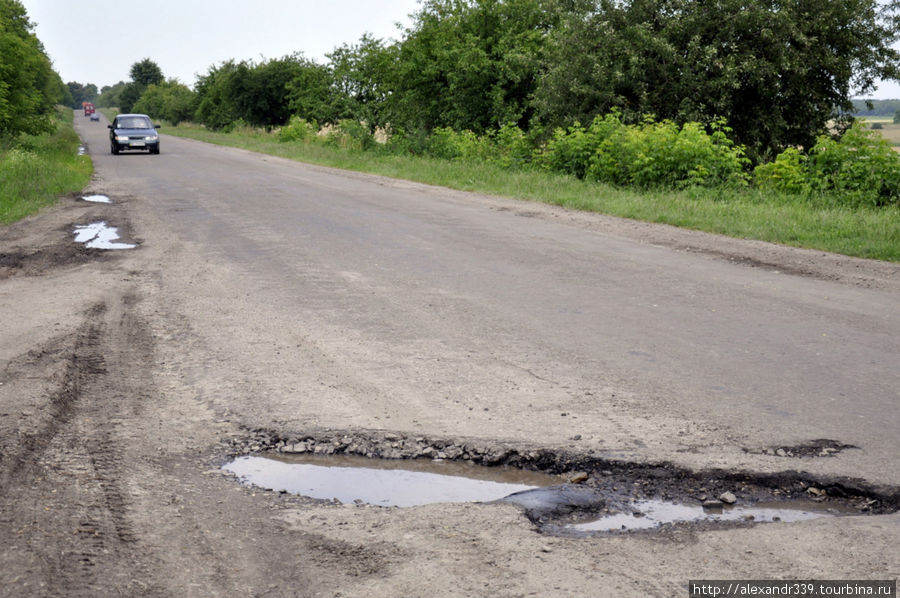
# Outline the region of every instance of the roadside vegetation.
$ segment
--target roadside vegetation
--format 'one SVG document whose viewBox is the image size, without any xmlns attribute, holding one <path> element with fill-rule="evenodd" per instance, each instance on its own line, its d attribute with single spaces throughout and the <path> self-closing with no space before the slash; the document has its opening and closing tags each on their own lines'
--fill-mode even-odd
<svg viewBox="0 0 900 598">
<path fill-rule="evenodd" d="M 54 203 L 60 195 L 82 189 L 88 182 L 93 169 L 89 157 L 78 155 L 79 140 L 72 127 L 72 109 L 57 107 L 58 103 L 71 102 L 71 94 L 55 71 L 41 43 L 33 33 L 33 27 L 22 4 L 15 0 L 0 0 L 0 225 L 11 222 L 38 211 L 41 207 Z"/>
<path fill-rule="evenodd" d="M 89 156 L 79 154 L 80 141 L 72 126 L 73 114 L 71 109 L 59 107 L 53 122 L 54 131 L 36 135 L 22 135 L 13 140 L 0 140 L 0 224 L 7 224 L 37 212 L 42 208 L 53 204 L 62 195 L 77 192 L 84 188 L 90 180 L 93 169 Z"/>
</svg>

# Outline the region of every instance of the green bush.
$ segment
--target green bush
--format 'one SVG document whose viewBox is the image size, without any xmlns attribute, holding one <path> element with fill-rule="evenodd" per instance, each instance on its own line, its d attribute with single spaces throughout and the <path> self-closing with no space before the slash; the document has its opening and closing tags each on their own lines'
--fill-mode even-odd
<svg viewBox="0 0 900 598">
<path fill-rule="evenodd" d="M 843 204 L 880 206 L 900 203 L 900 155 L 892 149 L 891 145 L 877 133 L 865 129 L 858 121 L 838 139 L 822 135 L 809 153 L 808 179 L 813 190 L 833 197 Z"/>
<path fill-rule="evenodd" d="M 757 166 L 754 171 L 754 182 L 757 187 L 790 194 L 808 194 L 811 188 L 807 166 L 808 157 L 795 148 L 788 148 L 776 157 L 775 161 Z"/>
<path fill-rule="evenodd" d="M 535 161 L 542 167 L 549 170 L 573 175 L 579 178 L 584 178 L 593 157 L 606 140 L 623 132 L 624 126 L 618 112 L 613 112 L 602 117 L 597 116 L 587 130 L 578 122 L 566 129 L 557 128 L 544 148 L 536 152 Z"/>
<path fill-rule="evenodd" d="M 292 116 L 287 124 L 278 131 L 278 139 L 282 142 L 307 142 L 315 140 L 319 127 L 315 121 L 310 122 L 297 116 Z"/>
<path fill-rule="evenodd" d="M 533 144 L 524 131 L 514 124 L 510 123 L 497 130 L 489 132 L 487 136 L 487 141 L 491 147 L 491 151 L 488 157 L 488 161 L 503 168 L 512 169 L 519 169 L 530 163 L 533 152 Z"/>
<path fill-rule="evenodd" d="M 730 130 L 722 120 L 712 123 L 708 132 L 702 124 L 690 122 L 680 126 L 668 120 L 657 122 L 648 116 L 641 125 L 626 125 L 608 129 L 610 133 L 592 155 L 585 176 L 589 179 L 622 186 L 633 185 L 642 188 L 686 188 L 691 187 L 744 186 L 747 181 L 746 167 L 750 164 L 742 148 L 728 138 Z"/>
<path fill-rule="evenodd" d="M 373 149 L 376 144 L 374 137 L 366 125 L 354 120 L 346 119 L 338 122 L 337 125 L 333 126 L 326 136 L 326 142 L 341 148 L 363 151 Z"/>
<path fill-rule="evenodd" d="M 451 160 L 478 161 L 487 158 L 489 152 L 485 140 L 469 130 L 465 130 L 458 132 L 449 127 L 440 127 L 433 130 L 429 139 L 427 153 L 433 157 Z"/>
</svg>

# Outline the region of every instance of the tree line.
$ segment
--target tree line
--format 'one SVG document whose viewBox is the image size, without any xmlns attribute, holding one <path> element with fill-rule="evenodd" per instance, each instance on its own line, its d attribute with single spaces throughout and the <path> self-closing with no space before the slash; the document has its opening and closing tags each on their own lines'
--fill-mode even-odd
<svg viewBox="0 0 900 598">
<path fill-rule="evenodd" d="M 709 124 L 725 117 L 734 137 L 755 163 L 770 160 L 787 147 L 811 147 L 831 123 L 846 129 L 855 109 L 851 96 L 871 93 L 877 79 L 897 79 L 899 54 L 891 45 L 897 40 L 900 1 L 841 0 L 424 0 L 397 42 L 363 36 L 358 42 L 334 48 L 323 65 L 297 54 L 259 62 L 230 60 L 212 67 L 196 81 L 193 91 L 177 81 L 125 82 L 101 94 L 100 102 L 115 95 L 121 107 L 133 107 L 147 93 L 146 105 L 167 109 L 175 121 L 187 118 L 219 130 L 239 121 L 266 127 L 282 126 L 293 116 L 325 124 L 351 119 L 409 134 L 445 127 L 482 133 L 510 124 L 548 136 L 555 128 L 587 123 L 616 109 L 626 122 L 638 123 L 648 114 L 662 120 Z"/>
<path fill-rule="evenodd" d="M 28 18 L 25 8 L 18 0 L 0 0 L 0 141 L 11 139 L 21 134 L 38 134 L 50 131 L 53 126 L 52 116 L 55 106 L 68 100 L 68 90 L 55 70 L 41 42 L 34 33 L 34 25 Z"/>
</svg>

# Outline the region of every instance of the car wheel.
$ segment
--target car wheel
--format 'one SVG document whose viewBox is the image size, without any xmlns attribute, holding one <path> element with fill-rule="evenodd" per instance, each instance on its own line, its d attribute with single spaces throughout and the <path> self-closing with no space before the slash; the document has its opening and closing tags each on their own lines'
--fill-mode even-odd
<svg viewBox="0 0 900 598">
<path fill-rule="evenodd" d="M 111 154 L 116 155 L 118 155 L 119 151 L 117 144 L 113 143 L 111 143 Z"/>
<path fill-rule="evenodd" d="M 160 153 L 160 149 L 161 148 L 158 147 L 150 149 L 150 153 L 153 154 L 158 154 Z"/>
</svg>

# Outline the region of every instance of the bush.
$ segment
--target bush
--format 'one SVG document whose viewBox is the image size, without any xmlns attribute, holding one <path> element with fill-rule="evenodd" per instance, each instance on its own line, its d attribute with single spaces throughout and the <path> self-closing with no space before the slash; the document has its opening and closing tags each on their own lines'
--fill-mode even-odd
<svg viewBox="0 0 900 598">
<path fill-rule="evenodd" d="M 788 148 L 776 157 L 775 161 L 757 166 L 754 171 L 754 183 L 760 188 L 791 194 L 806 194 L 810 192 L 809 176 L 807 166 L 807 156 L 795 148 Z"/>
<path fill-rule="evenodd" d="M 279 130 L 278 135 L 279 142 L 307 142 L 315 139 L 318 131 L 318 125 L 314 121 L 310 122 L 297 116 L 292 116 L 287 124 Z"/>
<path fill-rule="evenodd" d="M 489 153 L 486 160 L 503 168 L 512 169 L 522 168 L 530 162 L 533 151 L 532 143 L 524 132 L 517 126 L 512 123 L 505 125 L 495 132 L 491 131 L 485 137 L 482 144 L 487 146 Z"/>
<path fill-rule="evenodd" d="M 865 129 L 858 121 L 838 139 L 822 135 L 809 153 L 808 180 L 813 190 L 832 195 L 842 203 L 854 205 L 866 205 L 883 206 L 900 202 L 900 155 L 892 149 L 891 145 L 877 133 Z"/>
<path fill-rule="evenodd" d="M 591 157 L 585 177 L 591 179 L 617 185 L 633 185 L 643 188 L 686 188 L 691 187 L 744 186 L 748 178 L 745 170 L 749 163 L 742 148 L 728 138 L 729 129 L 721 119 L 709 126 L 710 132 L 700 123 L 689 122 L 680 127 L 671 121 L 656 122 L 649 117 L 640 125 L 629 125 L 606 129 L 610 132 Z"/>
<path fill-rule="evenodd" d="M 618 112 L 613 112 L 603 117 L 597 116 L 587 130 L 578 122 L 567 129 L 557 128 L 544 148 L 538 151 L 535 158 L 536 162 L 546 169 L 567 174 L 573 175 L 579 178 L 584 178 L 593 157 L 605 141 L 616 134 L 621 133 L 624 127 L 622 123 Z"/>
<path fill-rule="evenodd" d="M 374 137 L 366 125 L 357 121 L 348 119 L 339 121 L 337 125 L 333 126 L 326 135 L 326 142 L 344 149 L 348 149 L 364 151 L 374 148 L 376 143 Z"/>
</svg>

